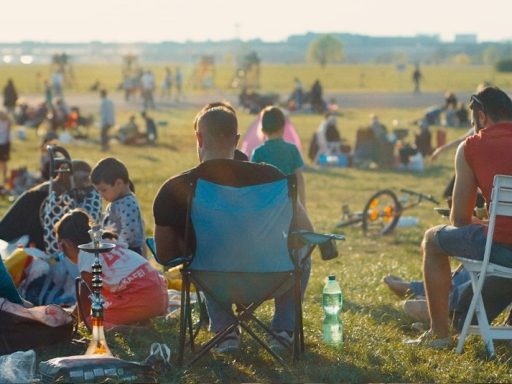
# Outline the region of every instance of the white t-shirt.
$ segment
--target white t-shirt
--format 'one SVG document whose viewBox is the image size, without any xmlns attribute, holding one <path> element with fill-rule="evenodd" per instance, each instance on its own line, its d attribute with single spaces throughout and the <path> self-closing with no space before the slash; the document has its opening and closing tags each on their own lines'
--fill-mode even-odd
<svg viewBox="0 0 512 384">
<path fill-rule="evenodd" d="M 100 259 L 102 266 L 102 271 L 103 287 L 107 290 L 113 292 L 117 292 L 125 289 L 130 282 L 136 279 L 144 277 L 147 269 L 153 269 L 147 260 L 137 253 L 121 246 L 117 246 L 109 252 L 100 254 Z M 94 254 L 85 252 L 80 250 L 78 258 L 78 267 L 80 272 L 92 272 L 92 265 L 94 261 Z"/>
</svg>

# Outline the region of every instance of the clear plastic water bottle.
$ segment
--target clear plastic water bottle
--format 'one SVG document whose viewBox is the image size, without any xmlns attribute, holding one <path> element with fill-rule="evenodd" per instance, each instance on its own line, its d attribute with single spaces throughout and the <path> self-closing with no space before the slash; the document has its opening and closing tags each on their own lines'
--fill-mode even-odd
<svg viewBox="0 0 512 384">
<path fill-rule="evenodd" d="M 408 227 L 415 226 L 419 224 L 419 218 L 412 216 L 400 216 L 400 217 L 397 224 L 398 227 Z"/>
<path fill-rule="evenodd" d="M 327 282 L 323 288 L 322 303 L 325 316 L 323 322 L 323 339 L 326 344 L 342 344 L 342 335 L 343 329 L 342 322 L 339 316 L 341 312 L 343 302 L 341 288 L 334 275 L 329 275 Z"/>
</svg>

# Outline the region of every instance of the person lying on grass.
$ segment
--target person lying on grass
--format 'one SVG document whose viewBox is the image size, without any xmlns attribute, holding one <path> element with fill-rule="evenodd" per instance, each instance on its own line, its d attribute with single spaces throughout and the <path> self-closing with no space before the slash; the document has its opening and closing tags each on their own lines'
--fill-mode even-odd
<svg viewBox="0 0 512 384">
<path fill-rule="evenodd" d="M 118 244 L 112 250 L 101 255 L 103 269 L 102 273 L 103 285 L 102 294 L 105 300 L 104 307 L 104 324 L 107 329 L 115 325 L 126 325 L 145 321 L 155 316 L 165 314 L 168 303 L 167 283 L 165 279 L 147 260 L 137 253 Z M 89 234 L 91 219 L 84 210 L 76 209 L 66 214 L 55 226 L 59 246 L 67 257 L 74 263 L 78 265 L 81 281 L 80 295 L 77 299 L 85 317 L 84 321 L 90 326 L 90 316 L 85 314 L 90 313 L 90 301 L 89 296 L 92 285 L 92 265 L 94 261 L 94 254 L 79 249 L 78 245 L 91 242 Z"/>
</svg>

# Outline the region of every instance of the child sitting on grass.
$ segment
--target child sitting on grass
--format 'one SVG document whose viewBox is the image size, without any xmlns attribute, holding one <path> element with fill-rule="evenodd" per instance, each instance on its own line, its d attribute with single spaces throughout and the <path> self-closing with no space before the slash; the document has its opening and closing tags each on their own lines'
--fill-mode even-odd
<svg viewBox="0 0 512 384">
<path fill-rule="evenodd" d="M 258 163 L 266 163 L 274 166 L 286 175 L 295 174 L 297 179 L 298 197 L 303 206 L 306 207 L 304 180 L 302 170 L 304 163 L 301 154 L 295 145 L 284 141 L 283 137 L 286 120 L 285 116 L 280 108 L 273 106 L 269 106 L 263 109 L 261 117 L 262 130 L 268 139 L 265 143 L 256 148 L 252 154 L 251 161 Z"/>
<path fill-rule="evenodd" d="M 147 320 L 155 316 L 165 314 L 168 303 L 167 283 L 164 277 L 145 259 L 140 255 L 118 244 L 111 251 L 101 254 L 103 287 L 102 294 L 105 300 L 104 307 L 104 328 L 110 328 L 115 325 L 130 324 Z M 91 218 L 86 212 L 80 209 L 75 209 L 64 215 L 55 227 L 55 232 L 58 238 L 59 245 L 63 252 L 73 263 L 78 265 L 81 279 L 80 297 L 77 297 L 85 322 L 90 326 L 90 300 L 89 296 L 92 285 L 92 266 L 95 255 L 79 249 L 78 245 L 92 242 L 89 234 Z"/>
<path fill-rule="evenodd" d="M 112 157 L 108 157 L 99 161 L 92 170 L 90 178 L 94 186 L 100 194 L 103 199 L 109 202 L 105 210 L 102 224 L 104 228 L 108 228 L 112 230 L 117 234 L 119 243 L 136 252 L 145 257 L 145 237 L 144 226 L 138 202 L 131 188 L 132 186 L 126 166 L 120 161 Z"/>
</svg>

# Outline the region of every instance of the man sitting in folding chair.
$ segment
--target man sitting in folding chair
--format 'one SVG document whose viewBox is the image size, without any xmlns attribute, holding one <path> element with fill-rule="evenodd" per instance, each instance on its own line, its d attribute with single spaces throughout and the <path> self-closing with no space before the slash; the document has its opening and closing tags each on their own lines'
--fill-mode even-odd
<svg viewBox="0 0 512 384">
<path fill-rule="evenodd" d="M 495 87 L 488 87 L 471 97 L 469 107 L 472 112 L 472 123 L 477 133 L 467 138 L 459 147 L 456 154 L 455 165 L 456 176 L 450 216 L 450 225 L 436 226 L 426 231 L 422 244 L 423 254 L 423 268 L 428 306 L 432 327 L 418 339 L 408 341 L 436 349 L 452 347 L 453 341 L 450 336 L 448 313 L 448 295 L 451 285 L 449 256 L 456 256 L 478 260 L 483 260 L 486 239 L 487 227 L 485 223 L 476 221 L 472 216 L 478 189 L 480 189 L 487 203 L 490 201 L 493 179 L 496 174 L 512 175 L 512 102 L 505 92 Z M 512 218 L 497 217 L 494 235 L 494 242 L 490 259 L 492 263 L 512 268 Z"/>
<path fill-rule="evenodd" d="M 162 263 L 180 257 L 194 254 L 193 269 L 212 268 L 210 261 L 219 255 L 220 263 L 228 261 L 227 265 L 219 266 L 220 271 L 237 271 L 241 264 L 249 269 L 265 271 L 268 265 L 264 265 L 265 252 L 275 255 L 276 271 L 280 268 L 279 263 L 284 263 L 280 257 L 284 251 L 288 259 L 288 233 L 293 213 L 292 209 L 286 210 L 286 200 L 279 214 L 265 228 L 256 215 L 250 216 L 247 211 L 252 209 L 260 215 L 267 215 L 260 206 L 271 203 L 289 195 L 288 185 L 289 180 L 274 166 L 233 160 L 233 154 L 239 139 L 237 118 L 234 109 L 227 104 L 215 103 L 204 107 L 197 115 L 194 124 L 198 155 L 201 162 L 198 166 L 166 181 L 160 189 L 154 201 L 155 237 L 157 259 Z M 293 286 L 275 298 L 275 313 L 271 327 L 274 336 L 278 336 L 281 340 L 273 345 L 292 343 L 296 320 L 294 316 L 296 297 Z M 213 294 L 222 292 L 205 293 L 210 320 L 210 330 L 219 334 L 233 319 L 231 304 L 227 312 L 211 298 Z M 238 327 L 232 327 L 231 332 L 220 335 L 213 346 L 218 353 L 238 349 L 240 337 Z M 312 226 L 302 206 L 296 201 L 294 219 L 297 228 L 312 230 Z M 310 260 L 308 256 L 301 264 L 301 290 L 303 295 L 310 273 Z M 257 245 L 246 229 L 256 228 L 265 234 Z M 236 226 L 242 230 L 236 232 L 246 238 L 229 238 L 229 232 Z M 224 221 L 214 221 L 218 211 L 227 212 Z M 261 266 L 258 259 L 245 260 L 247 254 L 262 258 Z M 271 248 L 278 238 L 286 240 L 278 242 L 278 248 Z M 279 226 L 282 232 L 274 233 Z M 229 213 L 238 206 L 240 210 Z M 231 281 L 225 281 L 228 287 Z M 189 224 L 187 217 L 192 217 Z"/>
</svg>

